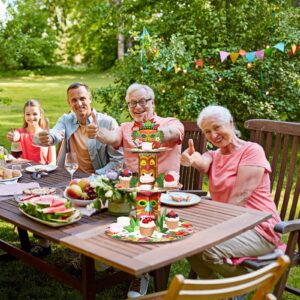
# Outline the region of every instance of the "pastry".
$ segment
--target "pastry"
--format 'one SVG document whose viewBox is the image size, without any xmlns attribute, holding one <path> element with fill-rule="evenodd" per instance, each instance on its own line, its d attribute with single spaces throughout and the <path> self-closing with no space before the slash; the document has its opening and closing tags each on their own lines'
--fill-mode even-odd
<svg viewBox="0 0 300 300">
<path fill-rule="evenodd" d="M 140 234 L 144 236 L 151 236 L 153 233 L 156 225 L 151 217 L 144 217 L 140 222 L 139 228 L 140 230 Z"/>
<path fill-rule="evenodd" d="M 173 210 L 171 211 L 167 214 L 165 219 L 167 227 L 169 228 L 167 229 L 173 230 L 177 229 L 179 225 L 179 217 L 177 213 L 176 214 Z"/>
</svg>

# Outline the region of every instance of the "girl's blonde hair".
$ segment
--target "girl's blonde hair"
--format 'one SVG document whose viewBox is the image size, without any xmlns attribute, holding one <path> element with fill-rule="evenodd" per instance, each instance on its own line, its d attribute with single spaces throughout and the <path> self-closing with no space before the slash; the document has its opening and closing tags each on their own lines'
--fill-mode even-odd
<svg viewBox="0 0 300 300">
<path fill-rule="evenodd" d="M 44 117 L 44 111 L 41 106 L 41 105 L 38 100 L 33 99 L 29 99 L 25 104 L 23 110 L 23 128 L 27 128 L 28 124 L 26 123 L 25 116 L 25 111 L 26 107 L 38 107 L 40 112 L 40 117 L 41 115 L 39 122 L 39 126 L 44 129 L 46 127 L 46 123 Z"/>
</svg>

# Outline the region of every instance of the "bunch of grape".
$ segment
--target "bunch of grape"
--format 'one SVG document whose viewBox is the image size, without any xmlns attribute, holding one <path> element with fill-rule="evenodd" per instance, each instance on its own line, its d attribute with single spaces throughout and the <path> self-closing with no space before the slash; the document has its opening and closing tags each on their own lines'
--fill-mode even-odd
<svg viewBox="0 0 300 300">
<path fill-rule="evenodd" d="M 83 191 L 87 193 L 88 197 L 88 199 L 92 200 L 96 198 L 96 193 L 94 188 L 90 186 L 88 187 Z"/>
</svg>

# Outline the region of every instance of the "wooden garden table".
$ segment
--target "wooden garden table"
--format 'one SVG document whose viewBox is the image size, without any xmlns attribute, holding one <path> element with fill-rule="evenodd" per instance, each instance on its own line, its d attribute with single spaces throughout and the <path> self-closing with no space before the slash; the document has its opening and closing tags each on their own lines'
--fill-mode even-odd
<svg viewBox="0 0 300 300">
<path fill-rule="evenodd" d="M 155 286 L 156 290 L 161 290 L 166 288 L 170 265 L 175 262 L 190 256 L 252 228 L 257 224 L 270 217 L 270 214 L 262 212 L 203 199 L 198 205 L 181 208 L 174 208 L 179 214 L 182 219 L 190 221 L 195 232 L 179 241 L 164 243 L 138 243 L 119 241 L 105 235 L 105 227 L 116 220 L 105 211 L 91 217 L 83 216 L 81 220 L 73 224 L 57 228 L 53 228 L 30 219 L 21 213 L 17 207 L 16 201 L 12 199 L 0 200 L 0 218 L 18 227 L 22 250 L 0 239 L 0 249 L 22 260 L 41 271 L 46 273 L 80 291 L 85 299 L 95 299 L 96 293 L 117 283 L 124 279 L 150 272 L 154 277 Z M 73 250 L 82 255 L 82 278 L 77 278 L 46 262 L 29 254 L 30 245 L 27 234 L 27 230 Z M 59 168 L 55 171 L 38 180 L 41 186 L 65 187 L 69 181 L 69 174 L 63 169 Z M 95 281 L 94 260 L 98 260 L 122 271 L 110 273 L 99 281 Z M 27 182 L 32 181 L 29 175 L 25 173 L 19 182 Z M 75 173 L 75 177 L 83 177 L 87 175 Z"/>
</svg>

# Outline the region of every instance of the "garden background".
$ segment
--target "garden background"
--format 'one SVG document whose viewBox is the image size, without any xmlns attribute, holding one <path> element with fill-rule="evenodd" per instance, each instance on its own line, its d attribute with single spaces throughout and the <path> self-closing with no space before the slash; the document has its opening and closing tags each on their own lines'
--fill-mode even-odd
<svg viewBox="0 0 300 300">
<path fill-rule="evenodd" d="M 52 126 L 63 112 L 68 112 L 66 101 L 66 87 L 74 81 L 83 81 L 93 89 L 94 106 L 117 118 L 120 123 L 129 117 L 124 99 L 126 88 L 133 82 L 146 83 L 154 89 L 156 96 L 156 110 L 160 116 L 174 116 L 182 120 L 195 120 L 199 111 L 208 104 L 215 103 L 228 107 L 232 112 L 239 129 L 242 130 L 244 121 L 251 118 L 265 118 L 300 122 L 300 0 L 294 0 L 151 0 L 72 0 L 0 0 L 1 17 L 0 34 L 0 144 L 9 147 L 5 137 L 9 129 L 21 126 L 23 104 L 30 98 L 40 99 Z M 16 299 L 20 297 L 27 299 L 59 299 L 78 298 L 77 293 L 61 285 L 17 262 L 1 264 L 0 291 L 1 299 Z M 17 236 L 7 224 L 2 222 L 0 226 L 0 233 L 17 242 Z M 290 280 L 300 283 L 300 273 L 297 269 L 293 272 Z M 187 272 L 187 262 L 182 262 L 174 272 Z M 107 294 L 124 296 L 126 286 Z M 63 249 L 58 249 L 58 261 L 66 256 Z M 287 293 L 284 299 L 297 299 Z M 26 287 L 25 276 L 33 288 Z M 12 278 L 8 276 L 13 269 L 16 275 Z M 15 279 L 20 283 L 16 292 Z M 42 290 L 35 283 L 46 286 Z"/>
</svg>

